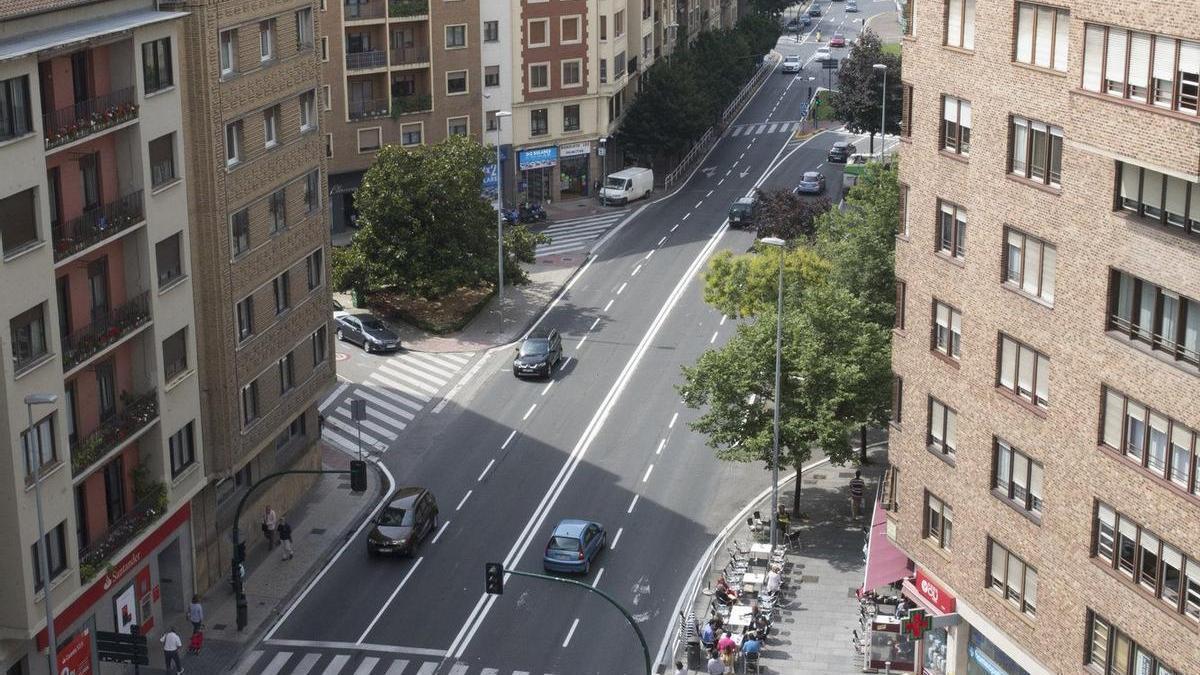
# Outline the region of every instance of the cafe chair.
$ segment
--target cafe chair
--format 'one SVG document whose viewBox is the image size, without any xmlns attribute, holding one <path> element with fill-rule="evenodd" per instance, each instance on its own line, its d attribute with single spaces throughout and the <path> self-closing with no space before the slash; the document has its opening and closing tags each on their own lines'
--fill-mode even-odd
<svg viewBox="0 0 1200 675">
<path fill-rule="evenodd" d="M 748 674 L 753 673 L 756 675 L 760 674 L 759 656 L 761 655 L 757 652 L 744 654 L 744 673 Z"/>
</svg>

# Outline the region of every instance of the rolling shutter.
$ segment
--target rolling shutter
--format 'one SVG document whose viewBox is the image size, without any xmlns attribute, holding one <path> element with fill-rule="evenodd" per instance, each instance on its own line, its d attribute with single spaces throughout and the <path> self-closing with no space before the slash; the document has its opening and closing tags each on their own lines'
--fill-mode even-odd
<svg viewBox="0 0 1200 675">
<path fill-rule="evenodd" d="M 1053 69 L 1064 72 L 1068 69 L 1069 40 L 1070 24 L 1070 17 L 1068 12 L 1060 11 L 1056 11 L 1055 37 Z"/>
<path fill-rule="evenodd" d="M 1174 80 L 1174 67 L 1176 52 L 1175 39 L 1156 36 L 1154 45 L 1153 78 L 1163 80 L 1170 82 Z"/>
<path fill-rule="evenodd" d="M 1110 29 L 1108 37 L 1108 46 L 1105 77 L 1108 81 L 1124 84 L 1125 80 L 1126 52 L 1127 48 L 1127 31 L 1116 29 Z"/>
<path fill-rule="evenodd" d="M 1149 80 L 1150 56 L 1150 35 L 1143 33 L 1135 33 L 1131 35 L 1130 44 L 1129 73 L 1129 84 L 1134 87 L 1147 88 Z"/>
<path fill-rule="evenodd" d="M 1085 44 L 1083 82 L 1083 88 L 1092 91 L 1101 91 L 1101 75 L 1102 75 L 1104 35 L 1105 30 L 1103 26 L 1087 25 L 1085 32 Z"/>
<path fill-rule="evenodd" d="M 958 47 L 962 46 L 961 42 L 962 0 L 949 0 L 947 7 L 947 17 L 946 44 L 952 46 Z"/>
<path fill-rule="evenodd" d="M 975 0 L 965 0 L 962 47 L 966 49 L 974 49 L 974 39 L 975 31 L 974 27 L 975 15 Z"/>
<path fill-rule="evenodd" d="M 1047 7 L 1038 7 L 1037 12 L 1036 39 L 1035 48 L 1035 59 L 1034 64 L 1041 67 L 1049 68 L 1051 64 L 1051 52 L 1053 37 L 1055 11 Z"/>
<path fill-rule="evenodd" d="M 1020 4 L 1018 8 L 1018 28 L 1016 50 L 1016 59 L 1021 62 L 1032 63 L 1032 48 L 1034 24 L 1036 16 L 1036 8 L 1030 5 Z"/>
</svg>

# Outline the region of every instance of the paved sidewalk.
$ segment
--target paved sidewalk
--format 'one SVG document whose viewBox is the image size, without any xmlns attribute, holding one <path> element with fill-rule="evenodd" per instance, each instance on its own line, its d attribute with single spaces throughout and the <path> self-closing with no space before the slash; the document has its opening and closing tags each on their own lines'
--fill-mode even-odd
<svg viewBox="0 0 1200 675">
<path fill-rule="evenodd" d="M 865 25 L 878 35 L 884 44 L 895 44 L 901 41 L 902 33 L 902 29 L 899 22 L 899 13 L 893 10 L 871 16 L 866 20 Z"/>
</svg>

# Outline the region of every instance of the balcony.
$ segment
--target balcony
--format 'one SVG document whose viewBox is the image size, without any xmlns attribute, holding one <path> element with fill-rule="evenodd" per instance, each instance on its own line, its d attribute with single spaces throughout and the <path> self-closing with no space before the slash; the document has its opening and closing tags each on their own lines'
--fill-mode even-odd
<svg viewBox="0 0 1200 675">
<path fill-rule="evenodd" d="M 383 0 L 372 0 L 374 1 L 356 3 L 354 2 L 348 2 L 344 4 L 344 20 L 349 21 L 384 18 L 385 14 L 385 6 Z"/>
<path fill-rule="evenodd" d="M 424 112 L 432 110 L 432 97 L 427 94 L 413 94 L 394 97 L 392 101 L 392 115 L 395 116 L 418 112 Z"/>
<path fill-rule="evenodd" d="M 128 87 L 44 114 L 43 125 L 45 149 L 50 150 L 103 131 L 137 117 L 136 87 Z"/>
<path fill-rule="evenodd" d="M 136 435 L 158 419 L 157 394 L 155 388 L 134 397 L 123 391 L 121 397 L 123 405 L 121 412 L 105 420 L 88 436 L 81 439 L 71 451 L 71 458 L 73 474 L 78 477 L 127 440 Z"/>
<path fill-rule="evenodd" d="M 350 120 L 355 121 L 389 116 L 388 99 L 366 99 L 364 100 L 350 100 L 348 112 Z"/>
<path fill-rule="evenodd" d="M 165 485 L 158 481 L 139 480 L 139 467 L 134 473 L 136 503 L 128 512 L 111 525 L 107 531 L 90 542 L 79 551 L 81 582 L 85 583 L 104 570 L 109 559 L 144 532 L 167 512 L 168 503 Z"/>
<path fill-rule="evenodd" d="M 415 65 L 423 65 L 429 63 L 429 48 L 421 46 L 416 46 L 412 47 L 407 47 L 393 48 L 391 51 L 391 64 L 394 68 L 396 66 Z"/>
<path fill-rule="evenodd" d="M 406 18 L 427 16 L 429 12 L 428 0 L 390 0 L 388 4 L 388 14 L 390 18 Z"/>
<path fill-rule="evenodd" d="M 371 50 L 371 51 L 351 53 L 346 53 L 346 66 L 347 70 L 357 70 L 387 67 L 387 53 L 383 50 Z"/>
<path fill-rule="evenodd" d="M 89 325 L 68 335 L 62 336 L 62 348 L 63 370 L 67 372 L 123 338 L 150 321 L 149 292 L 143 292 L 95 320 Z"/>
<path fill-rule="evenodd" d="M 54 243 L 54 259 L 57 263 L 71 256 L 138 224 L 144 219 L 143 196 L 142 190 L 138 190 L 91 210 L 76 218 L 52 226 L 52 235 Z"/>
</svg>

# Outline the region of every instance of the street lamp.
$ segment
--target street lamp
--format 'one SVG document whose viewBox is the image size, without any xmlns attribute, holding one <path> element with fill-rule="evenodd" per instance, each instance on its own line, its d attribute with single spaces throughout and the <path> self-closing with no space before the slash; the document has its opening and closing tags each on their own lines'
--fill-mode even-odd
<svg viewBox="0 0 1200 675">
<path fill-rule="evenodd" d="M 500 338 L 503 339 L 503 313 L 504 283 L 503 278 L 504 270 L 503 247 L 503 223 L 504 219 L 503 210 L 502 188 L 503 178 L 501 168 L 501 119 L 513 115 L 508 111 L 500 110 L 495 112 L 496 128 L 496 169 L 497 191 L 497 207 L 498 263 L 498 288 L 497 305 L 499 317 L 499 330 Z"/>
<path fill-rule="evenodd" d="M 766 237 L 759 240 L 763 244 L 779 248 L 779 271 L 777 293 L 777 304 L 775 358 L 774 409 L 772 458 L 772 498 L 770 543 L 773 551 L 777 544 L 778 521 L 779 453 L 781 383 L 781 354 L 784 266 L 784 258 L 786 243 L 783 239 L 775 237 Z"/>
<path fill-rule="evenodd" d="M 42 468 L 40 438 L 34 427 L 32 410 L 34 405 L 54 405 L 59 398 L 54 394 L 28 394 L 24 399 L 27 409 L 28 428 L 25 449 L 26 453 L 33 453 L 30 458 L 34 467 L 34 486 L 38 533 L 39 537 L 37 546 L 40 572 L 43 583 L 43 600 L 46 617 L 48 654 L 50 668 L 48 672 L 56 673 L 57 652 L 53 620 L 53 609 L 51 601 L 51 588 L 41 495 Z"/>
<path fill-rule="evenodd" d="M 881 98 L 881 128 L 880 132 L 881 138 L 881 145 L 880 160 L 883 160 L 885 149 L 885 135 L 886 113 L 886 88 L 887 64 L 877 63 L 873 65 L 874 70 L 882 71 L 883 77 L 883 84 Z"/>
</svg>

